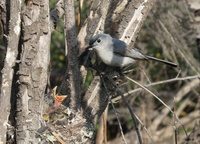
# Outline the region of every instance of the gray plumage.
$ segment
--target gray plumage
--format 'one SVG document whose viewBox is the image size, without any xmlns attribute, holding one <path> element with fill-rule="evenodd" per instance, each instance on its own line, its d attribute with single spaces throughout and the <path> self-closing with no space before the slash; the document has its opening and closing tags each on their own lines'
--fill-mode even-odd
<svg viewBox="0 0 200 144">
<path fill-rule="evenodd" d="M 163 60 L 153 57 L 142 54 L 140 51 L 134 48 L 129 48 L 126 43 L 118 39 L 114 38 L 107 34 L 97 34 L 91 39 L 88 46 L 96 51 L 98 56 L 101 60 L 101 61 L 110 66 L 123 67 L 136 62 L 138 60 L 152 60 L 160 62 L 174 67 L 177 67 L 177 64 L 167 61 Z"/>
</svg>

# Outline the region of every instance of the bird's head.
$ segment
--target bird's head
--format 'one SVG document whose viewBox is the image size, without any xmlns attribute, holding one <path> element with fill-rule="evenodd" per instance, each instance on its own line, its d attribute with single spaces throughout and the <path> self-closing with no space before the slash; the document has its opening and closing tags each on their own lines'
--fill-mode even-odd
<svg viewBox="0 0 200 144">
<path fill-rule="evenodd" d="M 93 49 L 98 50 L 103 48 L 106 47 L 107 43 L 108 45 L 108 40 L 113 38 L 109 35 L 107 34 L 98 34 L 93 37 L 92 38 L 89 43 L 88 49 L 89 48 L 91 51 Z"/>
</svg>

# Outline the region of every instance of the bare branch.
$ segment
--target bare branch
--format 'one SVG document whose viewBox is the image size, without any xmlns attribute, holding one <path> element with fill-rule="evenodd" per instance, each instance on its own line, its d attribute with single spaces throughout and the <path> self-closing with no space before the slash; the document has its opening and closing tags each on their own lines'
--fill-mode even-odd
<svg viewBox="0 0 200 144">
<path fill-rule="evenodd" d="M 193 70 L 194 71 L 198 74 L 198 73 L 200 70 L 198 67 L 193 67 L 196 65 L 198 65 L 198 62 L 194 59 L 192 54 L 188 52 L 187 51 L 189 50 L 183 47 L 181 49 L 177 44 L 177 42 L 169 31 L 165 26 L 162 21 L 159 21 L 160 24 L 163 29 L 166 33 L 168 36 L 169 34 L 170 39 L 175 46 L 176 46 L 176 50 L 179 52 L 182 57 L 186 62 Z"/>
<path fill-rule="evenodd" d="M 200 75 L 194 75 L 196 76 L 191 76 L 180 78 L 177 77 L 175 78 L 161 81 L 152 83 L 145 85 L 143 86 L 147 88 L 153 86 L 163 84 L 172 82 L 177 81 L 182 81 L 192 79 L 200 78 Z M 138 88 L 133 90 L 132 90 L 124 94 L 125 98 L 127 96 L 129 96 L 129 95 L 142 90 L 142 88 Z M 112 100 L 114 103 L 118 101 L 118 100 L 122 98 L 120 96 L 116 96 L 118 97 L 112 99 Z"/>
<path fill-rule="evenodd" d="M 134 80 L 129 78 L 130 77 L 125 76 L 126 78 L 138 85 L 142 88 L 148 92 L 152 95 L 166 107 L 166 109 L 172 113 L 181 125 L 183 128 L 186 135 L 187 137 L 187 133 L 182 123 L 179 118 L 175 115 L 174 111 L 172 111 L 172 109 L 167 105 L 157 96 L 152 92 L 146 88 L 145 87 Z M 153 125 L 154 127 L 156 126 L 154 125 Z"/>
<path fill-rule="evenodd" d="M 137 119 L 144 129 L 151 140 L 154 144 L 155 144 L 155 142 L 152 137 L 148 130 L 147 129 L 144 124 L 139 118 L 136 114 L 136 117 Z"/>
<path fill-rule="evenodd" d="M 176 99 L 176 102 L 180 101 L 183 97 L 184 96 L 193 88 L 198 86 L 200 82 L 198 79 L 194 79 L 194 80 L 190 82 L 182 88 L 181 88 L 177 94 L 175 95 Z M 156 119 L 155 117 L 153 124 L 152 122 L 153 127 L 151 128 L 156 129 L 157 129 L 159 124 L 169 112 L 167 109 L 168 108 L 166 108 L 162 110 L 162 115 L 159 115 Z M 169 106 L 172 107 L 173 107 L 173 105 Z"/>
<path fill-rule="evenodd" d="M 114 105 L 112 101 L 110 100 L 112 99 L 109 99 L 115 113 L 115 115 L 117 119 L 119 126 L 122 138 L 125 144 L 127 144 L 123 131 L 120 120 L 119 121 L 118 112 L 116 110 Z"/>
<path fill-rule="evenodd" d="M 152 92 L 142 85 L 140 84 L 136 81 L 126 76 L 125 75 L 126 78 L 139 86 L 145 90 L 152 95 L 159 101 L 172 113 L 174 113 L 171 108 L 166 105 L 161 99 Z"/>
<path fill-rule="evenodd" d="M 116 90 L 122 98 L 123 101 L 125 102 L 128 109 L 132 118 L 136 131 L 138 138 L 139 143 L 142 144 L 142 141 L 138 125 L 137 121 L 136 116 L 127 100 L 122 93 L 118 87 L 110 77 L 106 77 L 108 78 L 110 83 L 114 86 Z"/>
</svg>

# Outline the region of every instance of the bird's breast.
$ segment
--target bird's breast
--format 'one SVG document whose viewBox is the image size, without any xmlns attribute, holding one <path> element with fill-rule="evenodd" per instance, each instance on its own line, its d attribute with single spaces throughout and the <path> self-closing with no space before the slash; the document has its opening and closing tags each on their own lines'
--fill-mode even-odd
<svg viewBox="0 0 200 144">
<path fill-rule="evenodd" d="M 110 66 L 121 67 L 123 67 L 135 62 L 132 58 L 128 57 L 124 57 L 124 56 L 117 55 L 111 51 L 106 51 L 100 50 L 102 51 L 97 51 L 97 54 L 101 61 Z"/>
</svg>

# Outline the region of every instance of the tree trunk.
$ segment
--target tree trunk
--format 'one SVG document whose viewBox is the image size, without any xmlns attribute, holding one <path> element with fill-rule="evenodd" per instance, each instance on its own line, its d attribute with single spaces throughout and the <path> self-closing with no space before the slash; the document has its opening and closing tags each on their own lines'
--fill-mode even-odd
<svg viewBox="0 0 200 144">
<path fill-rule="evenodd" d="M 18 46 L 21 29 L 20 24 L 21 26 L 21 14 L 20 16 L 21 8 L 21 1 L 10 1 L 10 12 L 9 29 L 8 34 L 9 33 L 6 37 L 7 46 L 6 49 L 7 50 L 5 59 L 4 63 L 4 67 L 2 71 L 2 83 L 0 101 L 0 142 L 6 143 L 6 133 L 8 125 L 8 118 L 10 114 L 11 106 L 10 102 L 11 100 L 11 90 L 13 78 L 15 64 L 18 53 Z M 4 30 L 8 30 L 6 27 L 8 28 L 8 24 L 6 21 L 8 20 L 4 20 L 2 24 L 4 26 Z M 6 5 L 4 2 L 4 10 L 6 10 Z M 1 18 L 5 19 L 5 15 Z M 6 18 L 8 18 L 8 14 L 7 12 L 7 16 Z M 4 11 L 2 11 L 2 15 Z M 7 33 L 6 31 L 5 34 Z"/>
<path fill-rule="evenodd" d="M 36 138 L 37 131 L 41 126 L 43 119 L 42 115 L 44 95 L 46 87 L 48 75 L 48 68 L 50 60 L 50 39 L 51 33 L 50 28 L 49 5 L 49 0 L 44 0 L 42 1 L 27 1 L 24 12 L 22 18 L 22 29 L 23 27 L 22 35 L 23 33 L 22 45 L 19 69 L 19 91 L 17 101 L 17 116 L 16 114 L 17 122 L 17 130 L 16 137 L 17 143 L 39 143 L 40 139 Z"/>
</svg>

